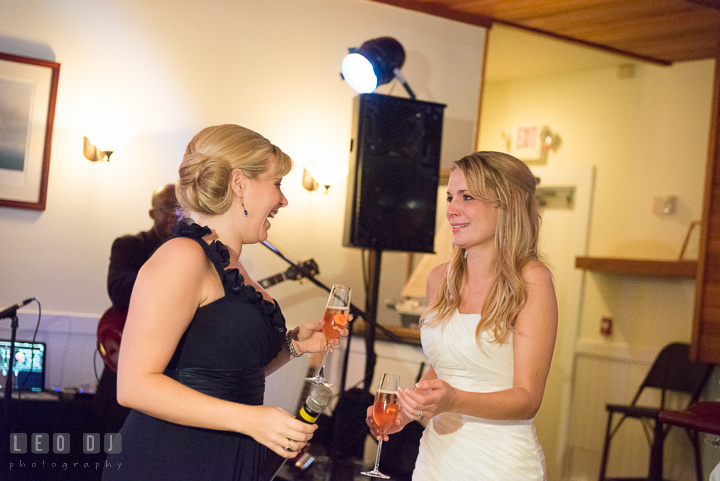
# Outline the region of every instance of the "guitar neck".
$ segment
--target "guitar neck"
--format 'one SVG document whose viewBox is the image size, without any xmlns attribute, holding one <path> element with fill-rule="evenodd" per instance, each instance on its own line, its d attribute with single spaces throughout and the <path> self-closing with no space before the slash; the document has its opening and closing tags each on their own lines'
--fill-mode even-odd
<svg viewBox="0 0 720 481">
<path fill-rule="evenodd" d="M 258 281 L 258 284 L 265 289 L 273 285 L 281 282 L 286 279 L 285 273 L 281 273 Z"/>
<path fill-rule="evenodd" d="M 304 276 L 313 276 L 319 273 L 319 270 L 314 260 L 311 259 L 304 262 L 299 266 L 294 265 L 286 271 L 276 275 L 268 277 L 257 282 L 261 287 L 266 288 L 288 279 L 299 280 Z"/>
</svg>

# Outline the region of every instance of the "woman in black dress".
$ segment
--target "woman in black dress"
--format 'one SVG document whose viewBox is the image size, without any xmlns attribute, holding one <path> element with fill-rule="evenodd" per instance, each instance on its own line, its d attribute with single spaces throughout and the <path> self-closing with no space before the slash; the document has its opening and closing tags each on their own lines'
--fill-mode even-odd
<svg viewBox="0 0 720 481">
<path fill-rule="evenodd" d="M 237 125 L 222 125 L 204 129 L 190 141 L 180 167 L 177 194 L 179 204 L 189 217 L 179 225 L 174 236 L 161 246 L 140 270 L 133 292 L 120 352 L 118 379 L 118 402 L 133 409 L 122 429 L 122 453 L 108 455 L 104 473 L 104 479 L 171 479 L 254 480 L 270 449 L 283 457 L 295 457 L 311 437 L 317 426 L 303 423 L 279 407 L 263 406 L 265 377 L 291 359 L 305 352 L 323 351 L 322 321 L 306 322 L 288 332 L 279 306 L 248 274 L 239 259 L 243 245 L 264 241 L 274 215 L 288 203 L 281 190 L 281 179 L 293 168 L 291 159 L 261 135 Z"/>
</svg>

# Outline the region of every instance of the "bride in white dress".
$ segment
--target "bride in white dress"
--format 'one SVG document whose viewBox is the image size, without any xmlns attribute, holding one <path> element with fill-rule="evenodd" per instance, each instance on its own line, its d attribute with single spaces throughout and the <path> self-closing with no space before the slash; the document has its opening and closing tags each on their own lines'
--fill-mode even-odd
<svg viewBox="0 0 720 481">
<path fill-rule="evenodd" d="M 423 349 L 433 365 L 412 390 L 399 390 L 400 417 L 386 434 L 397 432 L 414 419 L 430 418 L 422 438 L 412 481 L 439 480 L 546 480 L 544 456 L 535 434 L 533 418 L 540 406 L 553 352 L 557 327 L 557 304 L 550 270 L 538 260 L 537 248 L 540 220 L 534 195 L 536 180 L 526 165 L 512 156 L 496 152 L 478 152 L 458 160 L 448 182 L 446 215 L 453 232 L 454 253 L 450 262 L 436 267 L 427 278 L 428 308 L 422 320 L 421 337 Z M 369 414 L 368 424 L 377 439 L 378 432 Z"/>
</svg>

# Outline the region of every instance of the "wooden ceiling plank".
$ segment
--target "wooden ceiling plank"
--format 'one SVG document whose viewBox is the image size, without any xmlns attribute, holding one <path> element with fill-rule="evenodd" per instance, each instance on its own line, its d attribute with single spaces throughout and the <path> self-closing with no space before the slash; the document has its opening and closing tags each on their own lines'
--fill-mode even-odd
<svg viewBox="0 0 720 481">
<path fill-rule="evenodd" d="M 691 60 L 713 57 L 713 48 L 720 40 L 720 10 L 713 10 L 682 0 L 658 0 L 651 2 L 640 0 L 605 1 L 571 0 L 560 2 L 550 2 L 554 5 L 548 8 L 540 2 L 534 2 L 535 10 L 534 19 L 518 22 L 542 32 L 550 31 L 560 36 L 581 40 L 590 44 L 607 46 L 619 52 L 632 52 L 642 57 L 665 60 L 669 62 Z M 456 1 L 450 3 L 456 8 L 460 5 L 479 7 L 497 3 L 517 3 L 498 0 L 485 0 L 472 2 Z M 496 18 L 502 14 L 493 14 Z M 705 29 L 705 33 L 697 32 Z"/>
<path fill-rule="evenodd" d="M 666 38 L 676 38 L 684 36 L 691 40 L 696 36 L 701 39 L 708 37 L 714 37 L 720 40 L 720 11 L 714 16 L 707 15 L 702 12 L 685 12 L 641 19 L 629 17 L 622 20 L 604 21 L 590 25 L 579 25 L 565 29 L 557 28 L 552 28 L 552 30 L 568 36 L 576 37 L 597 43 L 614 45 L 620 42 L 630 42 L 638 40 L 654 39 L 661 42 Z"/>
<path fill-rule="evenodd" d="M 560 40 L 565 41 L 582 46 L 588 47 L 603 51 L 654 64 L 667 66 L 672 64 L 674 59 L 660 57 L 650 56 L 627 50 L 622 50 L 612 46 L 595 43 L 580 39 L 562 35 L 547 31 L 529 27 L 519 24 L 500 20 L 496 20 L 496 23 L 505 25 L 543 35 Z"/>
<path fill-rule="evenodd" d="M 612 45 L 618 48 L 665 58 L 671 58 L 675 61 L 697 60 L 713 57 L 718 45 L 720 45 L 720 31 L 698 31 L 690 34 L 674 35 L 667 35 L 661 38 L 651 38 L 613 42 Z"/>
<path fill-rule="evenodd" d="M 555 0 L 551 1 L 519 0 L 368 0 L 488 28 L 495 22 L 640 60 L 665 65 L 678 61 L 713 58 L 715 54 L 715 47 L 720 41 L 713 33 L 720 35 L 720 0 Z"/>
<path fill-rule="evenodd" d="M 640 39 L 631 39 L 608 42 L 596 42 L 604 45 L 608 45 L 620 51 L 629 51 L 646 57 L 666 59 L 673 62 L 705 59 L 712 58 L 720 39 L 714 32 L 697 32 L 691 35 L 668 35 L 661 37 L 651 37 Z"/>
<path fill-rule="evenodd" d="M 508 21 L 525 21 L 547 15 L 562 15 L 582 9 L 586 9 L 590 5 L 601 5 L 608 4 L 616 7 L 624 4 L 623 0 L 595 0 L 591 2 L 584 0 L 557 0 L 550 2 L 539 2 L 535 0 L 515 0 L 511 1 L 495 0 L 476 0 L 474 1 L 444 1 L 446 5 L 451 8 L 470 12 Z"/>
<path fill-rule="evenodd" d="M 678 27 L 692 27 L 693 23 L 698 21 L 713 24 L 720 18 L 720 12 L 712 11 L 713 15 L 709 15 L 700 8 L 681 8 L 670 6 L 650 10 L 644 5 L 627 4 L 619 8 L 607 8 L 600 6 L 582 9 L 560 15 L 540 15 L 532 19 L 528 19 L 524 23 L 535 28 L 544 29 L 558 33 L 568 35 L 575 31 L 590 31 L 608 29 L 617 30 L 625 30 L 625 25 L 632 21 L 638 24 L 670 24 L 674 23 L 671 19 L 676 17 L 678 22 L 682 22 Z"/>
<path fill-rule="evenodd" d="M 720 10 L 720 2 L 717 0 L 686 0 L 686 1 L 707 7 L 714 8 Z"/>
</svg>

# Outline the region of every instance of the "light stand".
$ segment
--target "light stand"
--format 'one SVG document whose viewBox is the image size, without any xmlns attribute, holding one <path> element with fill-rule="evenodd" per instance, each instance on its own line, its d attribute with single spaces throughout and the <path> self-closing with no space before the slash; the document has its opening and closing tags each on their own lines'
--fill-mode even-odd
<svg viewBox="0 0 720 481">
<path fill-rule="evenodd" d="M 416 96 L 404 77 L 401 72 L 399 68 L 394 68 L 393 73 L 394 77 L 398 80 L 405 89 L 408 94 L 411 100 L 416 100 Z"/>
</svg>

